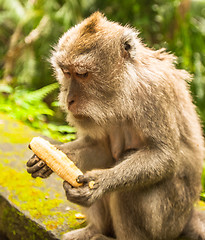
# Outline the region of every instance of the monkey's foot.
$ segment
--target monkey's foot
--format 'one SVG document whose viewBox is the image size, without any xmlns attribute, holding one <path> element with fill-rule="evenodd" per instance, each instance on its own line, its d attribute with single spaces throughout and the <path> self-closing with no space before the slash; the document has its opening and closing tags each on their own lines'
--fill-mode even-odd
<svg viewBox="0 0 205 240">
<path fill-rule="evenodd" d="M 92 238 L 96 233 L 95 229 L 91 226 L 87 226 L 87 227 L 80 229 L 74 230 L 63 235 L 62 240 L 88 240 L 92 239 Z"/>
</svg>

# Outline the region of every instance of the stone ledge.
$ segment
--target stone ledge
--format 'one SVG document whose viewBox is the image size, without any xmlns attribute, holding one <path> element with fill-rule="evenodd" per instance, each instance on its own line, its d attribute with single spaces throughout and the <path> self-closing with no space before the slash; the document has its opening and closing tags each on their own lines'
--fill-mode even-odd
<svg viewBox="0 0 205 240">
<path fill-rule="evenodd" d="M 77 219 L 75 214 L 81 211 L 78 206 L 67 201 L 65 195 L 62 185 L 62 179 L 53 174 L 47 179 L 33 179 L 26 171 L 26 163 L 33 153 L 27 148 L 28 144 L 33 137 L 41 134 L 30 129 L 30 128 L 15 120 L 11 119 L 6 115 L 0 113 L 0 239 L 11 240 L 52 240 L 60 239 L 62 234 L 73 229 L 79 228 L 85 225 L 85 219 Z"/>
<path fill-rule="evenodd" d="M 14 207 L 13 204 L 6 200 L 4 197 L 0 196 L 0 226 L 2 234 L 2 235 L 8 239 L 39 239 L 50 240 L 59 239 L 50 231 L 46 231 L 46 229 L 36 222 L 32 220 L 21 212 L 21 211 Z"/>
</svg>

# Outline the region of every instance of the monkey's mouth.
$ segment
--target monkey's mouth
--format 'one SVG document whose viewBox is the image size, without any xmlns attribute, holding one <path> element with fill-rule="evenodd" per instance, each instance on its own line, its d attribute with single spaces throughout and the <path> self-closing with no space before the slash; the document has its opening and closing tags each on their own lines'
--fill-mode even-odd
<svg viewBox="0 0 205 240">
<path fill-rule="evenodd" d="M 90 118 L 83 110 L 82 108 L 82 111 L 80 107 L 76 108 L 78 107 L 73 108 L 71 107 L 69 108 L 68 106 L 68 111 L 75 119 L 80 121 L 89 120 Z"/>
<path fill-rule="evenodd" d="M 91 118 L 85 115 L 76 113 L 72 113 L 73 117 L 78 120 L 87 120 Z"/>
<path fill-rule="evenodd" d="M 86 117 L 84 115 L 80 114 L 73 114 L 74 118 L 78 119 L 81 120 L 79 119 L 84 119 Z"/>
</svg>

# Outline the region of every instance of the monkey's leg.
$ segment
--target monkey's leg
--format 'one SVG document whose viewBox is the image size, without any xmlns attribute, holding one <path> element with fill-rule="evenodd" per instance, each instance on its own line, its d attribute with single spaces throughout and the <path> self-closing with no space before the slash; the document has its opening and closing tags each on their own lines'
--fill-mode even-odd
<svg viewBox="0 0 205 240">
<path fill-rule="evenodd" d="M 193 210 L 193 212 L 190 218 L 190 219 L 186 225 L 183 231 L 183 232 L 182 236 L 189 237 L 187 238 L 201 240 L 205 240 L 205 213 L 203 212 L 198 212 L 195 210 Z"/>
<path fill-rule="evenodd" d="M 139 191 L 133 190 L 117 192 L 111 194 L 110 209 L 111 207 L 111 215 L 113 222 L 113 226 L 116 236 L 117 240 L 148 240 L 152 239 L 163 240 L 172 240 L 177 238 L 181 234 L 189 216 L 190 212 L 189 207 L 189 203 L 184 200 L 183 196 L 175 199 L 169 196 L 168 191 L 173 195 L 166 185 L 162 183 L 161 185 Z"/>
<path fill-rule="evenodd" d="M 143 232 L 142 221 L 144 216 L 141 207 L 138 203 L 138 193 L 136 193 L 136 194 L 132 191 L 128 192 L 116 192 L 111 194 L 110 201 L 110 205 L 111 215 L 113 223 L 113 226 L 117 240 L 150 240 L 149 235 L 147 236 L 145 232 Z"/>
<path fill-rule="evenodd" d="M 109 204 L 110 198 L 109 194 L 107 194 L 101 199 L 95 202 L 88 210 L 87 214 L 88 220 L 95 228 L 97 232 L 97 235 L 93 236 L 96 237 L 93 239 L 104 239 L 103 237 L 107 236 L 108 237 L 114 237 L 115 235 L 114 231 L 111 217 L 110 212 L 110 208 Z M 104 238 L 107 239 L 111 239 L 109 238 Z"/>
<path fill-rule="evenodd" d="M 109 200 L 109 196 L 105 196 L 105 197 L 100 200 L 99 200 L 92 205 L 89 209 L 85 210 L 88 213 L 86 214 L 88 219 L 89 225 L 85 228 L 80 229 L 69 232 L 63 235 L 63 240 L 88 240 L 93 239 L 91 240 L 97 239 L 95 240 L 100 239 L 104 240 L 109 239 L 113 239 L 111 238 L 102 238 L 106 235 L 111 236 L 113 235 L 113 231 L 108 202 Z"/>
</svg>

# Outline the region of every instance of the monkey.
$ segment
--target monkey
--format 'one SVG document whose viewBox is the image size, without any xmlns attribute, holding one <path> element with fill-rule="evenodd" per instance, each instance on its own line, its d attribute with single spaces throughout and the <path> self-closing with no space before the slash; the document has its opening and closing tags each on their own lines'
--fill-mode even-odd
<svg viewBox="0 0 205 240">
<path fill-rule="evenodd" d="M 115 240 L 172 240 L 184 237 L 194 240 L 200 239 L 205 240 L 205 215 L 195 209 L 194 204 L 198 199 L 201 189 L 201 180 L 204 152 L 204 143 L 201 124 L 189 90 L 189 83 L 191 76 L 187 71 L 176 68 L 176 57 L 164 49 L 155 50 L 148 47 L 142 42 L 138 31 L 128 25 L 124 26 L 118 23 L 110 21 L 101 12 L 96 12 L 64 33 L 53 50 L 50 61 L 60 86 L 59 101 L 69 123 L 77 128 L 77 137 L 74 141 L 57 145 L 57 148 L 61 150 L 83 171 L 84 175 L 78 177 L 77 181 L 84 184 L 77 188 L 73 188 L 68 182 L 64 181 L 63 186 L 68 200 L 84 207 L 88 223 L 87 227 L 64 234 L 63 240 Z M 27 163 L 27 171 L 34 177 L 47 178 L 53 171 L 35 155 Z M 95 183 L 92 190 L 88 184 L 92 179 Z"/>
</svg>

